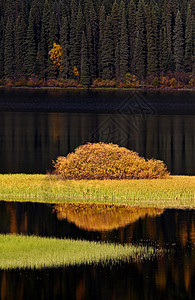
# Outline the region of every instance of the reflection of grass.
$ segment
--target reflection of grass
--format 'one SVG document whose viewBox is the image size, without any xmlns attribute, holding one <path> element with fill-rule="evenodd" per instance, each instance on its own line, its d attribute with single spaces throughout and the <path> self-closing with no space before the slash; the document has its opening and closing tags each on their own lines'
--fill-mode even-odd
<svg viewBox="0 0 195 300">
<path fill-rule="evenodd" d="M 155 208 L 137 208 L 131 207 L 124 205 L 118 205 L 96 204 L 55 204 L 55 210 L 59 219 L 66 219 L 70 222 L 74 223 L 78 227 L 86 230 L 97 231 L 111 230 L 126 226 L 128 224 L 136 222 L 139 218 L 143 218 L 147 215 L 153 217 L 162 214 L 164 210 Z"/>
<path fill-rule="evenodd" d="M 83 264 L 116 262 L 121 260 L 125 261 L 134 260 L 151 259 L 154 255 L 162 253 L 162 250 L 155 251 L 153 247 L 133 246 L 126 246 L 102 243 L 83 241 L 78 241 L 68 240 L 49 238 L 33 237 L 17 235 L 0 235 L 0 269 L 27 268 L 55 267 L 68 265 Z"/>
<path fill-rule="evenodd" d="M 64 181 L 56 180 L 54 176 L 40 175 L 12 174 L 12 175 L 7 174 L 5 175 L 0 175 L 0 200 L 7 200 L 35 201 L 44 202 L 67 202 L 98 203 L 125 204 L 133 206 L 146 207 L 171 208 L 195 208 L 195 176 L 171 176 L 167 179 L 158 179 L 122 180 L 84 180 L 78 181 L 74 180 Z"/>
</svg>

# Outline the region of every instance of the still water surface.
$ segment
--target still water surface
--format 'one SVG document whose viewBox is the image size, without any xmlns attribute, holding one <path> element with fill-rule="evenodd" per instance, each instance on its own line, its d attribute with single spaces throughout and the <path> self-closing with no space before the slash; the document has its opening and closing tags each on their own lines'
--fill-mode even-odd
<svg viewBox="0 0 195 300">
<path fill-rule="evenodd" d="M 124 214 L 122 205 L 118 210 L 107 209 L 108 215 L 100 209 L 94 208 L 87 216 L 70 205 L 52 205 L 29 203 L 4 202 L 0 201 L 0 233 L 18 233 L 23 234 L 89 240 L 112 242 L 124 244 L 128 243 L 151 245 L 169 250 L 163 257 L 156 258 L 151 261 L 124 263 L 109 266 L 95 265 L 43 269 L 39 270 L 14 270 L 8 271 L 0 270 L 0 283 L 1 299 L 58 299 L 105 299 L 194 299 L 195 295 L 194 279 L 195 275 L 195 210 L 183 210 L 141 209 L 133 208 Z M 86 205 L 83 210 L 89 210 Z M 120 224 L 123 219 L 124 225 Z M 121 220 L 121 211 L 123 216 Z"/>
<path fill-rule="evenodd" d="M 66 155 L 80 145 L 89 142 L 112 142 L 136 151 L 142 156 L 149 158 L 162 159 L 167 165 L 169 170 L 174 174 L 182 174 L 191 175 L 195 174 L 195 161 L 194 157 L 195 149 L 195 92 L 143 92 L 111 91 L 107 92 L 99 91 L 76 91 L 46 90 L 0 89 L 0 173 L 44 173 L 52 167 L 52 161 L 60 155 Z"/>
<path fill-rule="evenodd" d="M 119 263 L 115 265 L 101 266 L 87 265 L 71 267 L 36 270 L 0 270 L 0 300 L 21 299 L 70 299 L 80 300 L 103 299 L 107 300 L 144 299 L 195 299 L 195 210 L 134 209 L 124 212 L 123 208 L 113 211 L 109 209 L 104 212 L 94 209 L 85 208 L 88 214 L 83 214 L 81 209 L 76 211 L 70 206 L 51 205 L 30 203 L 8 203 L 0 201 L 0 233 L 26 234 L 62 238 L 102 241 L 110 243 L 151 245 L 169 250 L 168 254 L 149 261 L 129 263 Z M 164 160 L 173 174 L 195 174 L 194 156 L 195 150 L 195 94 L 191 92 L 163 92 L 83 91 L 0 89 L 0 173 L 44 173 L 51 168 L 51 161 L 60 155 L 65 155 L 81 144 L 88 142 L 112 142 L 136 151 L 145 157 Z"/>
</svg>

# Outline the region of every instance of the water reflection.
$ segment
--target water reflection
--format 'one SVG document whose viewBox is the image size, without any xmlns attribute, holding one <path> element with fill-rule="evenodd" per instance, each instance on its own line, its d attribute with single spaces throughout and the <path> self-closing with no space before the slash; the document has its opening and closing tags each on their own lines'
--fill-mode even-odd
<svg viewBox="0 0 195 300">
<path fill-rule="evenodd" d="M 57 204 L 54 206 L 54 210 L 57 214 L 58 219 L 61 220 L 65 219 L 69 222 L 74 224 L 81 229 L 89 231 L 109 231 L 120 228 L 135 222 L 146 217 L 154 217 L 163 213 L 164 209 L 148 208 L 133 208 L 122 205 L 107 205 L 85 204 L 87 205 L 80 204 L 76 204 L 72 205 L 68 204 Z"/>
<path fill-rule="evenodd" d="M 113 115 L 112 118 L 107 114 L 86 114 L 48 113 L 20 113 L 0 112 L 0 173 L 15 173 L 19 172 L 28 173 L 45 173 L 47 169 L 51 168 L 51 161 L 60 155 L 66 155 L 81 144 L 95 140 L 105 142 L 112 142 L 136 151 L 141 155 L 148 158 L 155 157 L 153 158 L 164 160 L 168 166 L 169 171 L 176 174 L 195 174 L 195 169 L 193 157 L 195 150 L 194 138 L 195 132 L 195 123 L 194 116 L 153 116 L 147 115 L 144 120 L 141 116 L 124 115 Z"/>
<path fill-rule="evenodd" d="M 144 244 L 155 243 L 162 247 L 172 248 L 176 245 L 184 249 L 191 245 L 195 245 L 195 210 L 179 210 L 171 209 L 165 210 L 149 208 L 142 209 L 134 208 L 129 208 L 122 206 L 115 207 L 107 205 L 78 205 L 64 204 L 50 205 L 38 203 L 30 203 L 10 202 L 0 201 L 0 233 L 13 233 L 44 236 L 51 236 L 59 238 L 68 238 L 111 242 L 118 243 L 140 243 Z"/>
<path fill-rule="evenodd" d="M 167 255 L 160 256 L 151 261 L 126 263 L 122 263 L 110 266 L 81 266 L 35 270 L 16 270 L 6 271 L 0 270 L 0 300 L 15 299 L 84 299 L 88 300 L 95 299 L 122 299 L 177 299 L 194 299 L 195 295 L 194 279 L 195 275 L 195 210 L 162 210 L 146 209 L 141 210 L 134 208 L 125 210 L 125 206 L 120 206 L 116 210 L 109 206 L 95 207 L 60 205 L 50 205 L 31 203 L 4 202 L 0 201 L 0 233 L 22 233 L 49 236 L 79 238 L 90 240 L 104 240 L 108 242 L 145 244 L 159 246 L 170 249 Z M 111 222 L 107 224 L 105 209 L 108 211 L 108 215 Z M 91 216 L 86 218 L 85 213 Z M 123 227 L 116 229 L 118 225 Z M 92 223 L 93 217 L 96 222 Z M 112 225 L 115 229 L 111 230 Z M 103 221 L 103 225 L 99 224 Z"/>
<path fill-rule="evenodd" d="M 117 300 L 134 299 L 140 300 L 141 299 L 171 299 L 194 299 L 195 293 L 194 281 L 195 271 L 195 263 L 194 256 L 190 255 L 182 259 L 176 256 L 175 259 L 165 258 L 163 260 L 157 260 L 150 262 L 115 265 L 111 267 L 93 266 L 84 266 L 53 269 L 35 270 L 34 271 L 26 270 L 0 271 L 0 280 L 1 300 L 10 299 L 72 299 L 78 300 L 105 299 L 113 299 Z"/>
<path fill-rule="evenodd" d="M 195 148 L 195 126 L 193 93 L 145 93 L 139 94 L 136 99 L 133 93 L 99 93 L 95 92 L 91 93 L 53 91 L 54 95 L 45 91 L 28 91 L 8 92 L 0 90 L 0 173 L 45 173 L 47 169 L 51 168 L 51 161 L 60 155 L 66 155 L 80 145 L 87 142 L 98 141 L 115 143 L 133 150 L 148 158 L 153 158 L 164 160 L 172 174 L 195 174 L 194 156 Z M 1 109 L 1 105 L 14 105 L 11 113 L 6 107 Z M 20 105 L 24 105 L 23 109 L 16 110 Z M 33 107 L 38 111 L 33 113 Z"/>
</svg>

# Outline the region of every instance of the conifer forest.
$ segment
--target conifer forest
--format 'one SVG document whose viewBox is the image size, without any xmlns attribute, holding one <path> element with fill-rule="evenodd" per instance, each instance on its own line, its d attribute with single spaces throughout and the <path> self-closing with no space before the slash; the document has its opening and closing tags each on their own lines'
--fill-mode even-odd
<svg viewBox="0 0 195 300">
<path fill-rule="evenodd" d="M 193 0 L 54 0 L 0 0 L 0 84 L 10 85 L 14 84 L 34 86 L 39 85 L 62 86 L 101 86 L 136 87 L 146 83 L 156 86 L 194 86 L 195 60 L 195 4 Z"/>
</svg>

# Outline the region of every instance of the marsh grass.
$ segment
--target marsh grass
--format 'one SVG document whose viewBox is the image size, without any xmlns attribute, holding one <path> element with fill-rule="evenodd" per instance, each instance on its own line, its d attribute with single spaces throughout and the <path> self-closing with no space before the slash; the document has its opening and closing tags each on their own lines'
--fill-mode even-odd
<svg viewBox="0 0 195 300">
<path fill-rule="evenodd" d="M 132 206 L 166 208 L 195 208 L 195 176 L 171 176 L 165 179 L 113 180 L 59 180 L 54 176 L 42 175 L 12 174 L 7 174 L 3 175 L 0 175 L 0 199 L 10 201 L 28 201 L 52 203 L 96 203 L 119 204 L 124 204 Z"/>
<path fill-rule="evenodd" d="M 32 236 L 10 235 L 0 235 L 0 269 L 31 268 L 37 268 L 55 267 L 88 264 L 95 264 L 100 263 L 105 264 L 109 263 L 113 264 L 120 261 L 138 261 L 151 259 L 157 255 L 161 255 L 163 254 L 162 250 L 156 250 L 152 247 L 139 246 L 125 245 L 126 246 L 105 243 L 74 240 L 67 239 L 45 238 Z"/>
</svg>

